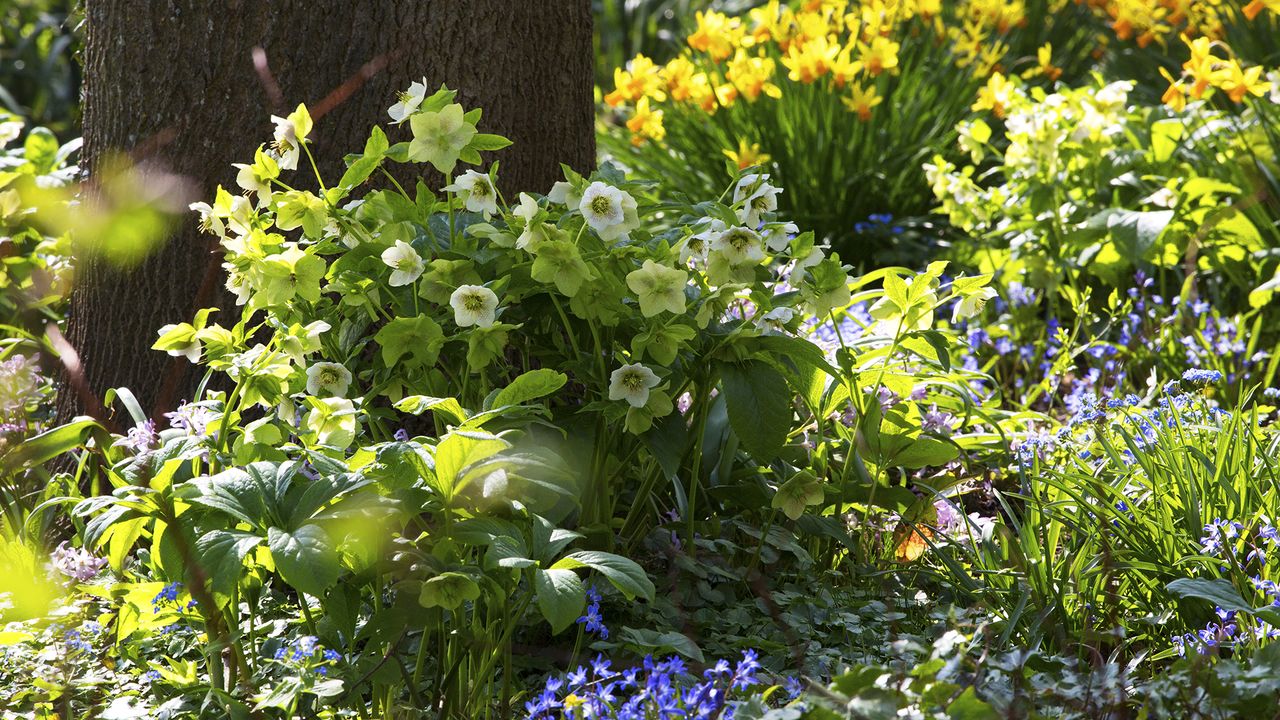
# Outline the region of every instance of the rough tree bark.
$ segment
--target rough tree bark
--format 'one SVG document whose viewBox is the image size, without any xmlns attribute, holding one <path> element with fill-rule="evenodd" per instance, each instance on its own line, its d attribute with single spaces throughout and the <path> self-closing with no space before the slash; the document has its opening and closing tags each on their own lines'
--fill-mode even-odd
<svg viewBox="0 0 1280 720">
<path fill-rule="evenodd" d="M 501 154 L 502 189 L 547 191 L 560 174 L 559 162 L 584 171 L 594 163 L 592 80 L 592 21 L 589 0 L 358 0 L 86 0 L 83 164 L 90 174 L 103 159 L 120 150 L 194 180 L 206 198 L 219 183 L 234 188 L 233 162 L 251 161 L 256 145 L 271 138 L 270 114 L 286 115 L 298 102 L 306 102 L 316 118 L 313 149 L 326 177 L 340 172 L 343 153 L 359 151 L 372 123 L 387 123 L 386 109 L 410 82 L 425 77 L 430 88 L 444 83 L 457 90 L 463 106 L 484 108 L 481 131 L 505 134 L 516 144 Z M 154 415 L 191 393 L 195 378 L 190 364 L 149 349 L 161 324 L 188 320 L 197 308 L 214 304 L 226 306 L 216 242 L 197 232 L 193 218 L 185 218 L 180 232 L 136 270 L 124 273 L 91 258 L 80 263 L 67 326 L 67 339 L 79 354 L 87 393 L 76 393 L 64 381 L 58 414 L 63 418 L 86 411 L 111 387 L 128 386 Z"/>
</svg>

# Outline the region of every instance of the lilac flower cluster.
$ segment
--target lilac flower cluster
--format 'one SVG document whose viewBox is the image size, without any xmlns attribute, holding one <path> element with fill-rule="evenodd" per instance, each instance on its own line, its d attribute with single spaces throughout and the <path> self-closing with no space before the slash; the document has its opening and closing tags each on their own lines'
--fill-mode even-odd
<svg viewBox="0 0 1280 720">
<path fill-rule="evenodd" d="M 37 401 L 41 381 L 36 364 L 25 355 L 15 355 L 0 362 L 0 416 L 22 417 L 25 413 L 25 409 Z"/>
<path fill-rule="evenodd" d="M 127 432 L 126 436 L 114 442 L 113 446 L 124 447 L 138 454 L 154 449 L 159 445 L 159 436 L 155 422 L 149 419 L 137 424 Z"/>
<path fill-rule="evenodd" d="M 1217 648 L 1230 648 L 1243 647 L 1264 640 L 1273 640 L 1280 637 L 1280 630 L 1265 621 L 1253 620 L 1246 617 L 1238 617 L 1236 612 L 1214 607 L 1219 622 L 1208 622 L 1204 629 L 1179 635 L 1175 635 L 1171 638 L 1173 647 L 1179 656 L 1185 656 L 1190 649 L 1200 654 L 1207 654 Z"/>
<path fill-rule="evenodd" d="M 730 699 L 735 691 L 741 692 L 763 681 L 758 677 L 761 667 L 755 650 L 746 650 L 736 665 L 722 659 L 704 671 L 701 678 L 690 674 L 684 662 L 677 655 L 660 661 L 648 656 L 641 666 L 619 671 L 611 670 L 611 662 L 599 656 L 587 667 L 579 667 L 562 678 L 555 676 L 549 677 L 542 691 L 526 703 L 525 708 L 529 720 L 573 719 L 582 718 L 628 720 L 646 720 L 650 718 L 695 718 L 705 720 L 734 717 L 735 708 Z"/>
<path fill-rule="evenodd" d="M 82 548 L 74 548 L 63 542 L 51 554 L 50 561 L 53 569 L 75 582 L 86 583 L 94 579 L 108 563 L 107 559 L 97 557 Z"/>
</svg>

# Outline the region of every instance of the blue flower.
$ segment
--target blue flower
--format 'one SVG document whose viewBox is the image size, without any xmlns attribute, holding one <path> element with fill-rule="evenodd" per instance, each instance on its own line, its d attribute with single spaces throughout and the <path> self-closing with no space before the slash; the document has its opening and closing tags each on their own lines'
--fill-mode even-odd
<svg viewBox="0 0 1280 720">
<path fill-rule="evenodd" d="M 589 587 L 587 591 L 588 606 L 585 614 L 577 619 L 577 623 L 583 625 L 586 632 L 596 634 L 602 639 L 606 639 L 610 636 L 608 628 L 604 623 L 600 610 L 601 595 L 594 587 Z"/>
<path fill-rule="evenodd" d="M 174 582 L 166 585 L 160 591 L 152 600 L 153 608 L 158 611 L 162 607 L 169 604 L 176 604 L 178 596 L 183 586 L 181 582 Z"/>
<path fill-rule="evenodd" d="M 1205 385 L 1218 382 L 1222 379 L 1223 375 L 1220 371 L 1199 369 L 1189 369 L 1183 373 L 1182 380 L 1188 383 L 1200 385 Z"/>
</svg>

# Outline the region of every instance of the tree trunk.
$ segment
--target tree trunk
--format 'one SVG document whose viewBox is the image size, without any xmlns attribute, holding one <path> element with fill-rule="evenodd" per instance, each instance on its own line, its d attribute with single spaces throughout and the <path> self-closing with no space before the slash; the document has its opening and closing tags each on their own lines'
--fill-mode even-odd
<svg viewBox="0 0 1280 720">
<path fill-rule="evenodd" d="M 452 0 L 86 0 L 83 164 L 90 175 L 111 154 L 122 151 L 193 180 L 207 199 L 218 184 L 234 189 L 234 162 L 251 162 L 255 147 L 271 138 L 270 114 L 284 115 L 302 101 L 316 118 L 312 149 L 326 178 L 341 173 L 343 154 L 361 150 L 371 124 L 388 122 L 386 109 L 411 82 L 425 77 L 430 88 L 448 84 L 466 107 L 483 107 L 482 131 L 504 134 L 516 143 L 501 155 L 501 188 L 545 192 L 560 175 L 559 162 L 586 171 L 594 163 L 591 0 Z M 188 321 L 197 308 L 226 303 L 218 244 L 197 231 L 193 217 L 185 217 L 177 235 L 136 269 L 126 273 L 93 258 L 81 259 L 67 323 L 67 339 L 78 353 L 82 372 L 61 384 L 59 418 L 89 411 L 110 387 L 128 386 L 154 415 L 191 395 L 197 378 L 189 362 L 149 349 L 161 324 Z"/>
</svg>

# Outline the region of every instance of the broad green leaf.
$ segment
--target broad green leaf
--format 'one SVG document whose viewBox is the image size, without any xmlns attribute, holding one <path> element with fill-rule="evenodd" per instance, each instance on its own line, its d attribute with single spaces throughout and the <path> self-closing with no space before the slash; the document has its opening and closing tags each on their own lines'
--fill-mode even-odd
<svg viewBox="0 0 1280 720">
<path fill-rule="evenodd" d="M 528 401 L 544 397 L 551 394 L 563 387 L 567 381 L 567 376 L 563 373 L 548 369 L 537 369 L 525 373 L 516 378 L 506 387 L 497 392 L 492 401 L 485 409 L 522 404 Z"/>
<path fill-rule="evenodd" d="M 731 427 L 747 451 L 759 462 L 766 463 L 776 459 L 783 446 L 792 423 L 793 411 L 791 405 L 794 397 L 783 375 L 763 361 L 749 361 L 741 364 L 721 364 L 720 373 Z"/>
<path fill-rule="evenodd" d="M 803 514 L 806 507 L 813 505 L 819 505 L 823 502 L 824 494 L 821 483 L 814 474 L 806 470 L 798 472 L 778 489 L 773 498 L 771 507 L 781 510 L 790 520 L 796 520 Z"/>
<path fill-rule="evenodd" d="M 924 467 L 945 465 L 958 457 L 960 451 L 953 445 L 944 441 L 922 436 L 916 438 L 902 450 L 892 457 L 891 462 L 904 468 L 915 469 Z"/>
<path fill-rule="evenodd" d="M 551 626 L 553 633 L 559 633 L 574 622 L 582 613 L 585 601 L 585 586 L 574 571 L 566 569 L 535 570 L 535 584 L 538 605 L 540 610 Z"/>
<path fill-rule="evenodd" d="M 221 595 L 229 595 L 239 578 L 244 564 L 244 559 L 264 540 L 259 536 L 251 533 L 235 530 L 214 530 L 205 534 L 197 540 L 195 548 L 204 569 L 210 578 L 212 591 Z"/>
<path fill-rule="evenodd" d="M 268 531 L 268 543 L 274 563 L 282 578 L 291 586 L 300 591 L 317 597 L 322 596 L 325 590 L 336 582 L 339 572 L 338 554 L 333 547 L 327 534 L 322 528 L 314 524 L 306 524 L 290 532 L 272 526 Z"/>
<path fill-rule="evenodd" d="M 1198 578 L 1200 579 L 1182 578 L 1170 582 L 1166 587 L 1168 591 L 1180 597 L 1202 599 L 1208 601 L 1225 610 L 1233 611 L 1252 612 L 1253 608 L 1240 595 L 1233 585 L 1229 581 L 1220 578 L 1210 579 Z"/>
<path fill-rule="evenodd" d="M 444 344 L 444 334 L 438 323 L 424 315 L 411 317 L 400 317 L 389 322 L 377 332 L 374 338 L 381 348 L 381 357 L 386 367 L 393 368 L 402 357 L 408 356 L 407 366 L 429 366 L 435 363 Z"/>
<path fill-rule="evenodd" d="M 556 562 L 551 569 L 574 569 L 582 567 L 588 567 L 602 574 L 629 599 L 641 596 L 652 603 L 656 589 L 642 568 L 632 560 L 610 553 L 598 551 L 580 551 L 571 554 Z"/>
</svg>

